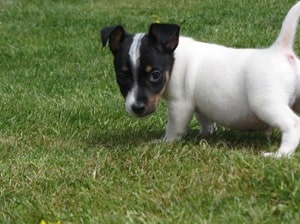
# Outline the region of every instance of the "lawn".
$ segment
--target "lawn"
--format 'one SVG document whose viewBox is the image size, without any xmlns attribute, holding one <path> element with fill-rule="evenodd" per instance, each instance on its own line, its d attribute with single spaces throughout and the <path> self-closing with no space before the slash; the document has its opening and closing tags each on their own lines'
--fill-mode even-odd
<svg viewBox="0 0 300 224">
<path fill-rule="evenodd" d="M 234 47 L 265 47 L 273 43 L 279 31 L 283 18 L 295 0 L 226 0 L 172 0 L 168 1 L 156 0 L 99 0 L 1 0 L 0 5 L 0 200 L 0 223 L 47 223 L 238 223 L 300 223 L 300 152 L 296 152 L 293 158 L 276 160 L 262 157 L 260 152 L 277 150 L 280 140 L 280 133 L 275 130 L 269 142 L 260 132 L 240 132 L 219 127 L 218 132 L 205 139 L 198 138 L 199 128 L 196 121 L 192 121 L 189 134 L 181 141 L 170 144 L 159 141 L 164 134 L 166 119 L 166 104 L 162 101 L 153 115 L 143 119 L 129 117 L 124 108 L 124 103 L 115 80 L 111 55 L 108 48 L 102 48 L 99 35 L 100 28 L 121 23 L 131 32 L 146 32 L 150 23 L 156 21 L 181 24 L 181 34 L 203 41 L 218 43 Z M 295 43 L 295 51 L 300 52 L 300 40 Z"/>
</svg>

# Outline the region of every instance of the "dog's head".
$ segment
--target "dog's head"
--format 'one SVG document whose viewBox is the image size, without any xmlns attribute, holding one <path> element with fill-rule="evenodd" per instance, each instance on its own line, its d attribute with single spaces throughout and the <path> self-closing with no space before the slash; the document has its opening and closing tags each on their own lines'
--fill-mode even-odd
<svg viewBox="0 0 300 224">
<path fill-rule="evenodd" d="M 139 117 L 145 116 L 154 112 L 160 98 L 169 82 L 174 61 L 174 53 L 179 41 L 179 26 L 172 24 L 152 24 L 149 29 L 148 33 L 132 34 L 128 34 L 121 25 L 101 29 L 101 40 L 104 47 L 109 39 L 109 47 L 114 57 L 114 66 L 117 80 L 122 94 L 126 100 L 126 109 L 129 114 Z"/>
</svg>

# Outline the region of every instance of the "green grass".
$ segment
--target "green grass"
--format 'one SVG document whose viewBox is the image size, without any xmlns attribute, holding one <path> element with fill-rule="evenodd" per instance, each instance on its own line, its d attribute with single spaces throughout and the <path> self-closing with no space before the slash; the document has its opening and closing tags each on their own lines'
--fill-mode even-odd
<svg viewBox="0 0 300 224">
<path fill-rule="evenodd" d="M 205 140 L 198 138 L 198 126 L 194 120 L 191 124 L 191 131 L 184 140 L 171 144 L 159 142 L 164 133 L 166 118 L 166 107 L 163 101 L 154 115 L 140 120 L 129 117 L 124 110 L 124 103 L 114 79 L 111 54 L 107 48 L 102 49 L 99 38 L 99 30 L 107 25 L 122 24 L 131 32 L 145 32 L 157 16 L 160 21 L 181 24 L 181 33 L 203 41 L 214 42 L 235 47 L 259 47 L 268 46 L 275 40 L 286 12 L 293 4 L 295 0 L 230 0 L 226 1 L 214 0 L 193 1 L 129 0 L 125 1 L 111 0 L 89 1 L 71 0 L 66 1 L 18 0 L 1 0 L 0 5 L 0 196 L 0 223 L 38 223 L 42 220 L 51 223 L 137 223 L 300 223 L 300 177 L 299 152 L 291 159 L 267 159 L 260 156 L 261 151 L 276 151 L 280 142 L 280 133 L 275 131 L 269 144 L 262 133 L 239 132 L 220 128 L 218 132 Z M 299 53 L 300 40 L 294 46 Z"/>
</svg>

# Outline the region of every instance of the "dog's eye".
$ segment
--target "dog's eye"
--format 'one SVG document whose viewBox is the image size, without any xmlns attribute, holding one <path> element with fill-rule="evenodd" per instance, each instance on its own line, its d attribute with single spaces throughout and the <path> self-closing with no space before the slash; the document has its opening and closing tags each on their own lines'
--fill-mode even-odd
<svg viewBox="0 0 300 224">
<path fill-rule="evenodd" d="M 158 83 L 161 82 L 162 78 L 163 77 L 161 72 L 156 70 L 151 73 L 149 78 L 150 82 L 154 83 Z"/>
<path fill-rule="evenodd" d="M 126 73 L 122 72 L 118 73 L 117 74 L 117 80 L 120 84 L 124 84 L 127 83 L 128 79 L 128 77 Z"/>
</svg>

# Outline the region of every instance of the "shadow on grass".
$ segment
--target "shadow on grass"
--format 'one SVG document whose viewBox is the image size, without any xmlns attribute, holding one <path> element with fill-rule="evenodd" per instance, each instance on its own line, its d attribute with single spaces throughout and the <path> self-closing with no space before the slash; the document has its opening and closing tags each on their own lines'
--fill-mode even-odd
<svg viewBox="0 0 300 224">
<path fill-rule="evenodd" d="M 270 151 L 270 149 L 277 149 L 281 140 L 279 132 L 275 130 L 268 139 L 262 131 L 240 131 L 222 128 L 211 135 L 203 138 L 194 130 L 186 136 L 186 141 L 195 141 L 195 144 L 200 143 L 204 141 L 212 148 L 220 148 L 228 150 L 247 150 L 251 151 L 256 154 L 260 154 L 264 151 Z"/>
<path fill-rule="evenodd" d="M 88 140 L 88 145 L 93 147 L 94 146 L 99 146 L 107 148 L 122 148 L 135 147 L 152 142 L 156 140 L 161 140 L 164 132 L 164 130 L 162 130 L 156 129 L 158 130 L 147 129 L 147 127 L 142 127 L 138 129 L 134 128 L 129 128 L 125 130 L 123 129 L 119 130 L 116 128 L 112 128 L 108 130 L 102 130 L 93 136 L 91 136 Z"/>
<path fill-rule="evenodd" d="M 280 142 L 280 133 L 275 130 L 269 140 L 266 137 L 263 132 L 255 131 L 239 131 L 221 128 L 218 131 L 211 135 L 204 138 L 200 137 L 198 129 L 191 129 L 179 144 L 186 142 L 193 145 L 201 145 L 201 141 L 205 141 L 210 148 L 218 148 L 226 150 L 249 150 L 255 153 L 259 154 L 263 151 L 269 151 L 270 148 L 277 148 Z M 123 148 L 132 148 L 162 140 L 165 130 L 154 127 L 149 127 L 145 125 L 138 128 L 126 128 L 120 129 L 111 127 L 109 130 L 102 130 L 87 140 L 89 146 L 94 147 L 100 146 L 108 149 Z"/>
</svg>

